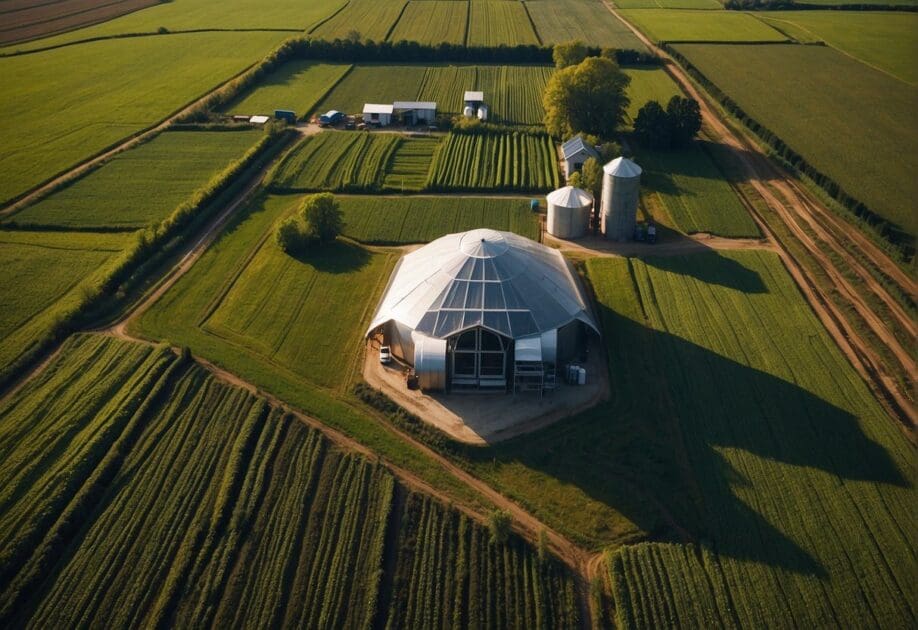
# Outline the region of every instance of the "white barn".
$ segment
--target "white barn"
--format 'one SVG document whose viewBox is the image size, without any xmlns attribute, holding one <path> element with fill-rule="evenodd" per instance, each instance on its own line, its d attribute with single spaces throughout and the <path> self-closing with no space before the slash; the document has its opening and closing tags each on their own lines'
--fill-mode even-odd
<svg viewBox="0 0 918 630">
<path fill-rule="evenodd" d="M 409 125 L 414 125 L 422 123 L 430 124 L 436 122 L 437 106 L 437 102 L 399 101 L 393 103 L 394 113 L 399 116 L 404 124 Z"/>
<path fill-rule="evenodd" d="M 446 235 L 400 258 L 367 332 L 367 337 L 380 333 L 396 357 L 414 368 L 421 389 L 514 389 L 520 384 L 546 387 L 553 383 L 558 365 L 582 353 L 586 335 L 600 332 L 582 286 L 567 260 L 558 251 L 515 234 L 487 229 Z"/>
<path fill-rule="evenodd" d="M 380 126 L 387 126 L 390 124 L 394 109 L 393 104 L 378 104 L 366 103 L 363 109 L 363 118 L 365 123 L 370 124 L 376 124 Z"/>
</svg>

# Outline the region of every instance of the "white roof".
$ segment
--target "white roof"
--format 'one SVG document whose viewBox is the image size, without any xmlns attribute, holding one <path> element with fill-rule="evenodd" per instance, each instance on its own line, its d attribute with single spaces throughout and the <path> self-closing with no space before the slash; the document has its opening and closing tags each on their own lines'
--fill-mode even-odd
<svg viewBox="0 0 918 630">
<path fill-rule="evenodd" d="M 263 124 L 269 121 L 269 116 L 261 115 L 256 115 L 249 118 L 249 122 L 256 124 Z"/>
<path fill-rule="evenodd" d="M 562 154 L 565 159 L 567 159 L 584 152 L 598 160 L 599 159 L 599 155 L 595 148 L 584 141 L 581 135 L 578 134 L 562 144 Z"/>
<path fill-rule="evenodd" d="M 465 91 L 463 101 L 484 101 L 483 91 Z"/>
<path fill-rule="evenodd" d="M 437 106 L 435 102 L 400 101 L 396 101 L 393 105 L 395 110 L 409 110 L 413 109 L 418 110 L 436 110 Z"/>
<path fill-rule="evenodd" d="M 363 112 L 365 114 L 392 114 L 394 109 L 392 104 L 376 104 L 368 103 L 364 105 Z"/>
<path fill-rule="evenodd" d="M 593 198 L 591 194 L 584 190 L 571 186 L 566 186 L 550 193 L 546 196 L 546 200 L 551 204 L 558 207 L 571 208 L 582 208 L 589 205 L 593 202 Z"/>
<path fill-rule="evenodd" d="M 515 234 L 487 229 L 478 229 L 466 232 L 446 235 L 401 258 L 392 274 L 385 293 L 366 334 L 393 320 L 426 335 L 442 339 L 474 326 L 481 326 L 515 339 L 540 334 L 578 320 L 598 331 L 585 294 L 570 266 L 560 252 Z"/>
<path fill-rule="evenodd" d="M 642 171 L 641 167 L 634 162 L 624 157 L 619 157 L 606 164 L 603 168 L 604 172 L 613 176 L 623 178 L 637 177 L 641 175 Z"/>
</svg>

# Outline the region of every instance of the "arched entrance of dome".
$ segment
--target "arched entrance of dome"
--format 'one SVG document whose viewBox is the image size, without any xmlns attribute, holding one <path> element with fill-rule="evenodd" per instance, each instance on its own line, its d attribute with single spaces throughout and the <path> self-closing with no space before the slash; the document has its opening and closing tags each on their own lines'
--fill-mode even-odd
<svg viewBox="0 0 918 630">
<path fill-rule="evenodd" d="M 449 339 L 448 343 L 450 358 L 450 383 L 453 388 L 506 388 L 508 376 L 508 355 L 512 348 L 512 340 L 480 327 L 476 327 L 465 331 Z"/>
</svg>

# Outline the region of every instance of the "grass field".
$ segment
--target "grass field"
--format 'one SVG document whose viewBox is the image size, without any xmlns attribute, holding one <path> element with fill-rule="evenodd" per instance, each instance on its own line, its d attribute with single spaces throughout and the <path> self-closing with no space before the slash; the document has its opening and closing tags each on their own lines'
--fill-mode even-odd
<svg viewBox="0 0 918 630">
<path fill-rule="evenodd" d="M 514 232 L 535 240 L 539 239 L 539 215 L 530 211 L 528 199 L 408 196 L 403 197 L 355 196 L 340 196 L 339 200 L 344 217 L 345 235 L 358 241 L 373 244 L 391 244 L 396 245 L 429 242 L 443 235 L 483 227 Z"/>
<path fill-rule="evenodd" d="M 8 231 L 0 229 L 0 261 L 4 270 L 0 285 L 0 301 L 3 305 L 0 314 L 0 365 L 10 366 L 55 327 L 65 311 L 74 307 L 79 300 L 81 288 L 92 284 L 94 280 L 104 275 L 109 266 L 127 244 L 128 235 L 116 234 Z"/>
<path fill-rule="evenodd" d="M 656 196 L 677 229 L 687 233 L 707 232 L 726 237 L 760 237 L 761 233 L 751 216 L 703 147 L 703 141 L 696 141 L 691 147 L 674 151 L 638 151 L 636 159 L 643 169 L 641 180 L 643 196 Z"/>
<path fill-rule="evenodd" d="M 524 5 L 543 44 L 547 45 L 579 39 L 593 46 L 612 47 L 619 49 L 647 50 L 632 32 L 600 2 L 593 0 L 528 0 Z"/>
<path fill-rule="evenodd" d="M 640 110 L 648 101 L 655 100 L 665 108 L 669 100 L 676 95 L 683 96 L 682 92 L 677 85 L 662 68 L 643 66 L 622 67 L 631 80 L 627 89 L 627 93 L 630 101 L 627 111 L 628 123 L 630 127 Z"/>
<path fill-rule="evenodd" d="M 712 82 L 752 117 L 782 139 L 814 167 L 834 180 L 850 195 L 866 204 L 871 210 L 913 235 L 918 231 L 918 218 L 912 210 L 914 199 L 918 197 L 918 180 L 914 177 L 918 163 L 913 147 L 918 146 L 918 120 L 912 114 L 918 101 L 918 90 L 827 47 L 790 45 L 758 46 L 715 46 L 686 44 L 675 47 Z"/>
<path fill-rule="evenodd" d="M 289 32 L 275 34 L 281 38 L 293 35 L 306 29 L 318 21 L 330 15 L 343 4 L 343 0 L 315 0 L 306 5 L 298 0 L 283 0 L 267 5 L 256 0 L 225 0 L 216 11 L 211 0 L 173 0 L 169 2 L 161 2 L 149 8 L 102 23 L 66 33 L 0 49 L 0 54 L 21 50 L 32 50 L 91 38 L 108 37 L 121 34 L 156 33 L 161 26 L 172 32 L 200 29 L 282 29 Z"/>
<path fill-rule="evenodd" d="M 779 30 L 786 32 L 789 36 L 807 41 L 824 41 L 830 45 L 896 77 L 912 85 L 918 84 L 918 65 L 914 62 L 918 51 L 918 15 L 901 11 L 893 12 L 794 11 L 790 12 L 771 12 L 757 16 Z"/>
<path fill-rule="evenodd" d="M 701 517 L 695 537 L 701 546 L 652 545 L 625 549 L 612 565 L 619 627 L 647 627 L 677 617 L 684 626 L 834 626 L 860 622 L 886 627 L 907 627 L 915 618 L 914 600 L 908 595 L 914 576 L 914 541 L 906 534 L 916 527 L 914 450 L 891 419 L 887 417 L 813 315 L 776 256 L 756 251 L 646 260 L 592 260 L 586 264 L 601 307 L 618 413 L 636 414 L 659 432 L 671 417 L 672 458 L 683 462 Z M 644 396 L 646 383 L 666 384 L 666 396 Z"/>
<path fill-rule="evenodd" d="M 749 14 L 731 11 L 701 12 L 693 10 L 649 9 L 621 10 L 622 16 L 641 30 L 652 40 L 658 42 L 778 42 L 788 39 L 785 35 L 765 24 Z"/>
<path fill-rule="evenodd" d="M 457 0 L 410 0 L 388 39 L 394 42 L 405 40 L 435 45 L 444 42 L 456 44 L 464 44 L 469 10 L 469 3 Z"/>
<path fill-rule="evenodd" d="M 239 158 L 263 136 L 261 130 L 223 132 L 169 131 L 138 147 L 119 154 L 100 168 L 11 217 L 12 221 L 22 224 L 67 228 L 137 229 L 160 221 L 235 160 Z"/>
<path fill-rule="evenodd" d="M 276 109 L 285 109 L 295 111 L 301 118 L 312 112 L 320 99 L 351 69 L 351 64 L 324 63 L 296 60 L 288 62 L 266 77 L 254 88 L 243 94 L 223 109 L 226 113 L 245 115 L 272 115 Z"/>
<path fill-rule="evenodd" d="M 554 144 L 549 136 L 515 132 L 480 134 L 450 133 L 439 150 L 431 171 L 430 188 L 436 190 L 491 190 L 542 191 L 558 188 L 560 180 Z"/>
<path fill-rule="evenodd" d="M 418 138 L 402 139 L 398 144 L 387 166 L 383 182 L 383 188 L 400 192 L 419 191 L 425 187 L 428 180 L 430 168 L 441 139 L 433 138 Z"/>
<path fill-rule="evenodd" d="M 499 122 L 532 125 L 541 124 L 544 114 L 541 100 L 544 87 L 553 70 L 552 66 L 506 65 L 355 65 L 357 66 L 316 106 L 315 111 L 336 109 L 350 113 L 360 113 L 366 102 L 389 103 L 398 100 L 429 100 L 437 103 L 439 113 L 461 114 L 463 105 L 462 97 L 466 90 L 484 90 L 490 118 Z M 424 2 L 437 0 L 418 0 Z"/>
<path fill-rule="evenodd" d="M 504 44 L 508 46 L 538 44 L 538 39 L 522 3 L 504 0 L 473 0 L 470 5 L 467 44 L 471 46 L 497 46 Z"/>
<path fill-rule="evenodd" d="M 157 37 L 102 41 L 45 52 L 0 59 L 0 74 L 5 77 L 5 90 L 0 102 L 0 135 L 4 140 L 4 150 L 0 158 L 0 204 L 20 194 L 95 153 L 151 125 L 245 68 L 270 50 L 284 35 L 279 33 L 197 33 Z M 119 77 L 116 84 L 111 83 L 111 77 Z"/>
<path fill-rule="evenodd" d="M 388 165 L 398 145 L 413 141 L 396 134 L 345 132 L 326 132 L 304 140 L 283 159 L 272 183 L 272 188 L 287 192 L 300 192 L 322 190 L 377 190 L 382 187 Z"/>
<path fill-rule="evenodd" d="M 352 0 L 338 13 L 309 32 L 310 36 L 317 39 L 325 39 L 330 40 L 349 37 L 353 33 L 359 33 L 363 40 L 384 41 L 398 20 L 408 0 Z"/>
<path fill-rule="evenodd" d="M 448 619 L 500 619 L 505 611 L 524 607 L 526 619 L 542 619 L 554 626 L 573 627 L 576 617 L 571 576 L 554 562 L 539 563 L 533 550 L 513 537 L 504 545 L 488 545 L 485 528 L 443 506 L 413 493 L 396 505 L 397 481 L 382 467 L 334 448 L 322 435 L 244 390 L 227 385 L 164 348 L 126 342 L 99 335 L 72 336 L 52 365 L 18 394 L 0 404 L 0 466 L 7 481 L 0 496 L 0 617 L 6 624 L 57 627 L 80 625 L 248 626 L 272 619 L 284 626 L 369 626 L 379 606 L 391 619 L 411 618 L 414 628 L 431 623 L 414 617 L 413 602 L 441 598 L 428 612 L 450 610 Z M 406 576 L 414 577 L 391 598 L 382 581 L 403 583 Z M 436 570 L 411 571 L 415 554 Z M 388 570 L 383 562 L 387 544 L 395 561 Z M 471 574 L 468 586 L 453 579 L 467 569 Z M 433 541 L 415 553 L 413 540 Z M 387 536 L 391 523 L 402 526 Z"/>
<path fill-rule="evenodd" d="M 614 0 L 614 6 L 624 9 L 697 9 L 719 10 L 723 9 L 723 4 L 717 0 Z"/>
</svg>

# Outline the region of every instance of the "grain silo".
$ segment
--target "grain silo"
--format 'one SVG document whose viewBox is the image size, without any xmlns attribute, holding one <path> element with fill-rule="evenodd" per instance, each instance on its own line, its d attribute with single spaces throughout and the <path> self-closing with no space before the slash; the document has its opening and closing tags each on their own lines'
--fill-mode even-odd
<svg viewBox="0 0 918 630">
<path fill-rule="evenodd" d="M 619 157 L 604 166 L 601 208 L 601 230 L 605 237 L 617 241 L 631 240 L 634 234 L 639 197 L 641 168 L 635 162 L 623 157 Z"/>
<path fill-rule="evenodd" d="M 571 186 L 566 186 L 552 192 L 546 196 L 547 204 L 547 232 L 553 236 L 566 239 L 580 238 L 586 235 L 588 231 L 593 198 L 591 194 L 581 189 Z"/>
</svg>

